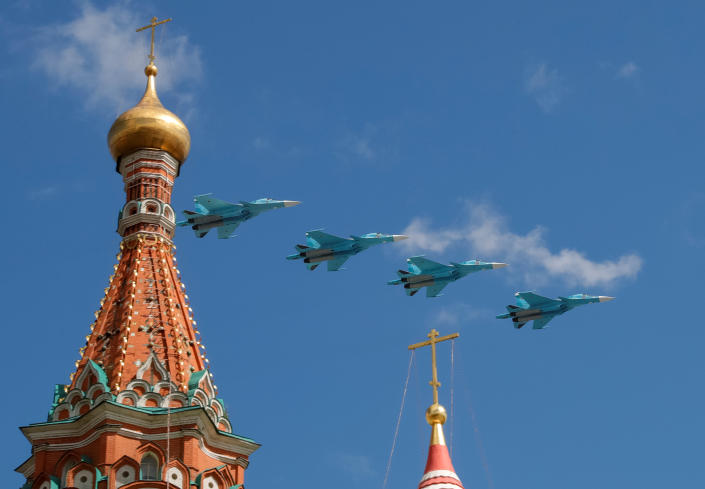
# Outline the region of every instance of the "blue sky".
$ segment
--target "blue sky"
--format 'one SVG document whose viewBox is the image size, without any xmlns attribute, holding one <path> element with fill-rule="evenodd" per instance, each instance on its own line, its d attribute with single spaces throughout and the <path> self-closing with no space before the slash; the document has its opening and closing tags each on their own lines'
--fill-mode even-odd
<svg viewBox="0 0 705 489">
<path fill-rule="evenodd" d="M 268 197 L 303 201 L 302 206 L 270 213 L 242 226 L 233 240 L 197 239 L 187 230 L 176 235 L 177 256 L 218 385 L 236 431 L 263 443 L 247 471 L 247 487 L 382 487 L 409 360 L 408 344 L 423 340 L 430 327 L 462 334 L 455 344 L 453 460 L 466 488 L 702 487 L 703 390 L 701 346 L 705 337 L 698 311 L 705 263 L 704 119 L 703 6 L 698 2 L 442 2 L 222 2 L 43 2 L 8 1 L 0 11 L 4 191 L 8 205 L 1 249 L 7 392 L 13 395 L 3 406 L 2 451 L 9 472 L 31 453 L 17 426 L 44 420 L 54 384 L 67 382 L 119 250 L 116 217 L 125 195 L 104 141 L 113 119 L 140 99 L 148 36 L 133 33 L 152 16 L 175 18 L 158 36 L 159 97 L 190 126 L 193 148 L 177 182 L 173 202 L 177 209 L 190 208 L 193 194 L 212 192 L 227 201 Z M 429 351 L 416 356 L 387 488 L 415 487 L 423 471 L 429 432 L 422 413 L 431 401 Z M 412 239 L 355 256 L 340 273 L 308 272 L 301 263 L 283 260 L 308 229 L 322 228 L 335 234 L 408 233 Z M 411 254 L 443 261 L 479 258 L 510 263 L 508 268 L 474 275 L 448 287 L 441 298 L 406 297 L 400 289 L 384 285 Z M 495 318 L 519 289 L 555 296 L 580 292 L 617 296 L 613 302 L 581 308 L 552 322 L 546 331 L 517 330 Z M 450 345 L 440 347 L 441 402 L 450 409 Z M 6 481 L 18 488 L 22 477 L 12 473 Z"/>
</svg>

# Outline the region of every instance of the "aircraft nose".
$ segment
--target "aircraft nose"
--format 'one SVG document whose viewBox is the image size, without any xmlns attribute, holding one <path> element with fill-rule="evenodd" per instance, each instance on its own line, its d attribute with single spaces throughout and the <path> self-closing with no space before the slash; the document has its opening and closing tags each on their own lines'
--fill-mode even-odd
<svg viewBox="0 0 705 489">
<path fill-rule="evenodd" d="M 509 264 L 503 263 L 492 263 L 492 269 L 497 269 L 502 268 L 507 266 Z"/>
<path fill-rule="evenodd" d="M 599 302 L 605 302 L 610 301 L 615 299 L 614 297 L 606 296 L 598 296 Z"/>
<path fill-rule="evenodd" d="M 284 206 L 287 207 L 292 207 L 300 204 L 302 202 L 296 201 L 292 201 L 286 200 L 282 202 L 284 202 Z"/>
<path fill-rule="evenodd" d="M 404 235 L 392 235 L 393 239 L 394 242 L 403 240 L 408 239 L 408 236 Z"/>
</svg>

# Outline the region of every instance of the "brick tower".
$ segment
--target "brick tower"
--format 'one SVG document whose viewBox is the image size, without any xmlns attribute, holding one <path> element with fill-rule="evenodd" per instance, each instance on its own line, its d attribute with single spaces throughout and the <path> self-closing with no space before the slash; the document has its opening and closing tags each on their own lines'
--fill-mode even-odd
<svg viewBox="0 0 705 489">
<path fill-rule="evenodd" d="M 20 428 L 32 446 L 32 456 L 16 469 L 28 479 L 23 489 L 229 489 L 242 487 L 250 455 L 260 446 L 249 438 L 236 435 L 212 380 L 208 363 L 176 263 L 172 241 L 176 218 L 170 203 L 173 184 L 190 149 L 190 134 L 181 120 L 158 101 L 155 82 L 158 68 L 154 65 L 154 29 L 159 23 L 155 17 L 147 28 L 152 28 L 152 49 L 146 69 L 147 89 L 138 104 L 118 117 L 107 135 L 109 147 L 125 186 L 126 202 L 119 214 L 118 231 L 122 238 L 116 264 L 97 313 L 69 385 L 56 385 L 47 421 Z"/>
</svg>

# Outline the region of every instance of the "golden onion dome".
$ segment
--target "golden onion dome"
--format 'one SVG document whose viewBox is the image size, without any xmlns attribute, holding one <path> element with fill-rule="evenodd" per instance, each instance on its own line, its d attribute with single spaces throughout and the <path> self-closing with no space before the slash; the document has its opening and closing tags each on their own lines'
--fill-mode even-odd
<svg viewBox="0 0 705 489">
<path fill-rule="evenodd" d="M 190 135 L 186 126 L 175 114 L 163 107 L 157 95 L 155 81 L 158 70 L 154 64 L 150 63 L 144 70 L 148 78 L 147 85 L 144 95 L 136 105 L 119 116 L 113 124 L 108 134 L 108 144 L 111 154 L 116 161 L 121 157 L 140 149 L 154 149 L 163 150 L 167 152 L 181 163 L 187 158 L 190 148 Z"/>
</svg>

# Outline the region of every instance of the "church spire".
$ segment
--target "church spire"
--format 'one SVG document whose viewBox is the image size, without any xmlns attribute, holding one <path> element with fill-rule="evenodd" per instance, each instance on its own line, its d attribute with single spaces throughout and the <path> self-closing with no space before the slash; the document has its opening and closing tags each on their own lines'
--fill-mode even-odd
<svg viewBox="0 0 705 489">
<path fill-rule="evenodd" d="M 438 379 L 436 361 L 436 343 L 449 340 L 459 337 L 458 332 L 438 338 L 439 332 L 433 329 L 428 335 L 429 340 L 409 346 L 410 351 L 425 346 L 431 346 L 432 354 L 432 379 L 430 383 L 433 389 L 433 403 L 426 411 L 426 419 L 431 428 L 431 437 L 427 461 L 423 476 L 417 489 L 463 489 L 462 483 L 454 470 L 442 428 L 447 418 L 446 410 L 438 401 L 438 389 L 441 385 Z"/>
<path fill-rule="evenodd" d="M 188 488 L 196 484 L 201 488 L 220 489 L 242 486 L 250 455 L 260 446 L 251 439 L 235 434 L 224 404 L 213 383 L 207 359 L 176 262 L 173 238 L 175 215 L 170 203 L 174 182 L 187 155 L 191 139 L 184 123 L 160 104 L 155 89 L 154 41 L 146 68 L 147 90 L 138 104 L 121 115 L 112 126 L 107 140 L 124 184 L 126 202 L 119 212 L 117 232 L 122 236 L 116 264 L 82 349 L 69 385 L 56 385 L 47 421 L 20 428 L 32 445 L 31 456 L 17 470 L 27 477 L 26 488 L 46 489 L 70 487 L 80 489 L 130 487 Z M 153 29 L 161 23 L 154 18 L 148 27 Z"/>
</svg>

